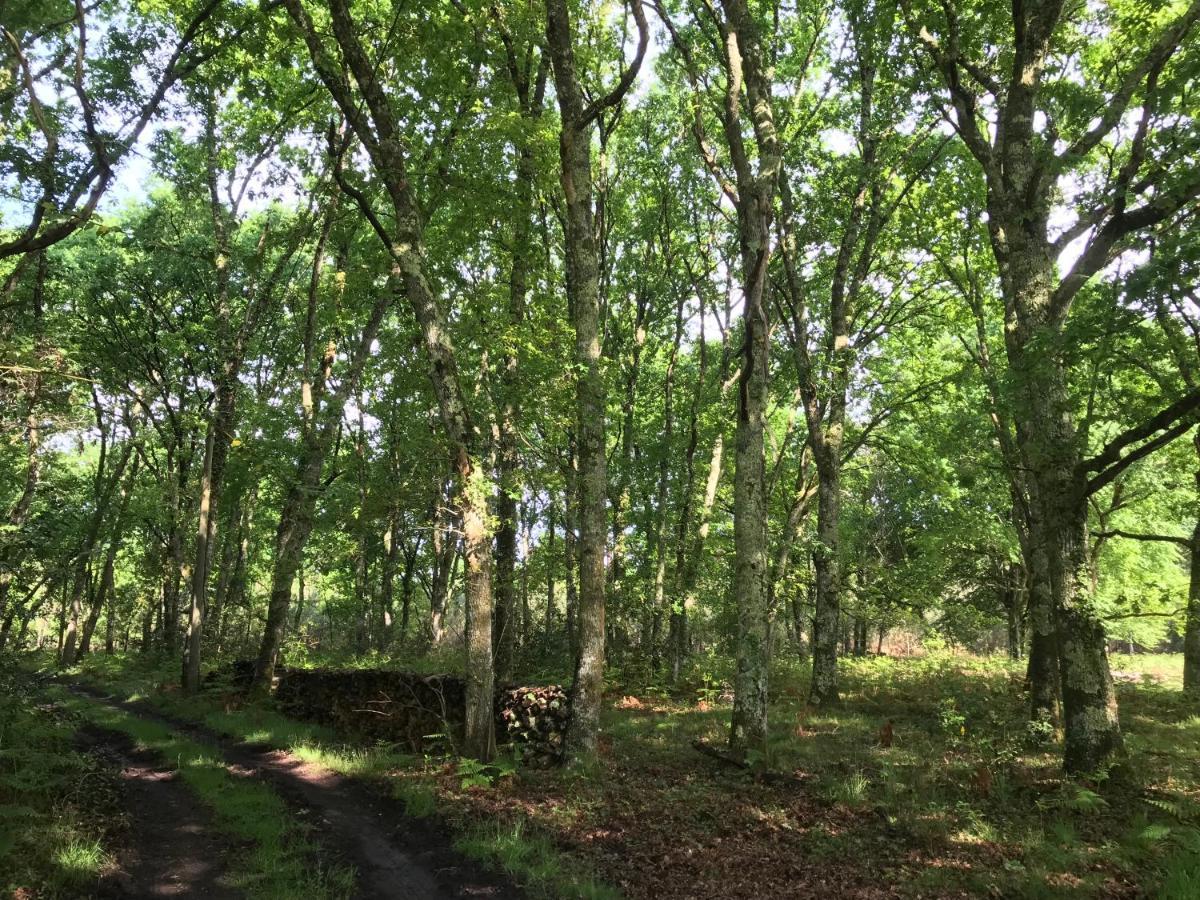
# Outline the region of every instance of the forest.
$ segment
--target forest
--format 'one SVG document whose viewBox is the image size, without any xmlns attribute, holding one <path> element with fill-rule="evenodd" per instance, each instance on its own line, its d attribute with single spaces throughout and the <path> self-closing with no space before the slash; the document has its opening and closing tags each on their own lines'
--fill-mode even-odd
<svg viewBox="0 0 1200 900">
<path fill-rule="evenodd" d="M 13 898 L 173 896 L 249 898 L 452 897 L 1200 897 L 1200 0 L 0 0 L 0 890 Z"/>
</svg>

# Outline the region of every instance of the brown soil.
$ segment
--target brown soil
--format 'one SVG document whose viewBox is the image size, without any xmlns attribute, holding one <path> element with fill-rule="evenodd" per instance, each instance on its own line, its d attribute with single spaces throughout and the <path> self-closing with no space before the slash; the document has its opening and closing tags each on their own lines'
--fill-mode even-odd
<svg viewBox="0 0 1200 900">
<path fill-rule="evenodd" d="M 162 765 L 155 753 L 138 749 L 127 735 L 85 724 L 77 734 L 80 747 L 119 773 L 121 801 L 128 825 L 115 869 L 103 878 L 97 892 L 101 897 L 198 897 L 231 900 L 243 896 L 228 883 L 224 861 L 232 848 L 213 830 L 210 816 L 174 771 Z"/>
<path fill-rule="evenodd" d="M 453 898 L 491 898 L 495 900 L 515 900 L 523 895 L 515 886 L 454 851 L 448 831 L 435 820 L 408 817 L 399 803 L 373 789 L 369 783 L 346 778 L 314 764 L 305 763 L 285 752 L 233 742 L 197 725 L 163 715 L 145 702 L 122 702 L 84 685 L 71 685 L 73 689 L 146 718 L 157 720 L 221 751 L 234 774 L 265 779 L 289 805 L 298 817 L 312 826 L 314 839 L 358 870 L 356 897 L 371 900 L 446 900 Z"/>
</svg>

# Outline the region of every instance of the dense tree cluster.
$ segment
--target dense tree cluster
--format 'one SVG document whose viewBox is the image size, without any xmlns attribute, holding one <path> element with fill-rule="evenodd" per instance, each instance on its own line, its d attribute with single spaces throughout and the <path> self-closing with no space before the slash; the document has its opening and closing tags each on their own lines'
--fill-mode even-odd
<svg viewBox="0 0 1200 900">
<path fill-rule="evenodd" d="M 730 748 L 745 755 L 766 742 L 772 656 L 811 657 L 811 703 L 837 703 L 839 654 L 875 652 L 895 633 L 1027 656 L 1032 719 L 1062 726 L 1067 769 L 1091 772 L 1121 752 L 1107 643 L 1183 644 L 1187 691 L 1200 696 L 1200 436 L 1198 264 L 1200 1 L 932 0 L 671 0 L 405 3 L 376 0 L 52 0 L 0 5 L 0 647 L 54 646 L 65 666 L 100 648 L 177 654 L 184 688 L 198 690 L 205 659 L 254 656 L 256 686 L 268 689 L 277 662 L 373 653 L 393 661 L 442 653 L 466 674 L 465 752 L 486 759 L 494 750 L 492 694 L 519 674 L 573 671 L 569 757 L 594 754 L 606 666 L 670 682 L 707 652 L 736 658 Z"/>
</svg>

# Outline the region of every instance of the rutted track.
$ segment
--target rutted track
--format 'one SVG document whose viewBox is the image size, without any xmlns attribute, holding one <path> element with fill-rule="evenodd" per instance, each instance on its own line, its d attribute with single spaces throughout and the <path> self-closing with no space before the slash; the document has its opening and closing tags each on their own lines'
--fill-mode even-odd
<svg viewBox="0 0 1200 900">
<path fill-rule="evenodd" d="M 365 900 L 448 900 L 465 897 L 504 900 L 523 896 L 519 890 L 495 874 L 486 871 L 454 850 L 449 835 L 436 823 L 406 816 L 398 803 L 378 793 L 367 784 L 302 761 L 284 751 L 257 747 L 228 740 L 201 726 L 163 714 L 144 701 L 122 701 L 90 686 L 74 683 L 69 689 L 147 719 L 158 721 L 220 751 L 234 775 L 263 778 L 286 801 L 298 817 L 313 827 L 313 838 L 358 869 L 356 896 Z"/>
<path fill-rule="evenodd" d="M 82 749 L 120 771 L 122 802 L 130 817 L 126 845 L 118 851 L 118 871 L 103 877 L 97 894 L 102 897 L 201 897 L 216 900 L 235 900 L 242 895 L 227 883 L 224 861 L 229 846 L 212 825 L 210 815 L 195 799 L 174 770 L 163 764 L 153 752 L 138 749 L 127 735 L 88 724 L 78 729 L 77 742 Z"/>
</svg>

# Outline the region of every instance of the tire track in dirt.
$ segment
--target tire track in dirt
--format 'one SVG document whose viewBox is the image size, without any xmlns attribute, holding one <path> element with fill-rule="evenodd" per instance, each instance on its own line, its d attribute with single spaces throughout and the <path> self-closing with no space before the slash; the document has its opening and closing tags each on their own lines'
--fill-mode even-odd
<svg viewBox="0 0 1200 900">
<path fill-rule="evenodd" d="M 118 869 L 101 880 L 97 895 L 107 898 L 130 897 L 162 898 L 189 897 L 235 900 L 243 895 L 230 885 L 224 861 L 232 848 L 213 826 L 211 816 L 179 776 L 152 751 L 138 749 L 129 736 L 88 723 L 78 728 L 76 741 L 80 748 L 119 773 L 122 803 L 128 815 L 129 827 L 123 846 L 117 851 Z"/>
<path fill-rule="evenodd" d="M 517 900 L 525 894 L 500 876 L 487 871 L 452 848 L 451 835 L 435 820 L 407 817 L 398 802 L 381 794 L 366 782 L 342 776 L 317 765 L 304 762 L 286 752 L 239 743 L 223 737 L 202 726 L 161 713 L 144 701 L 123 701 L 90 686 L 76 683 L 70 689 L 147 719 L 158 721 L 221 751 L 233 775 L 263 778 L 287 803 L 300 820 L 312 827 L 312 838 L 357 868 L 357 898 L 364 900 L 456 900 L 460 898 L 487 898 L 491 900 Z"/>
</svg>

